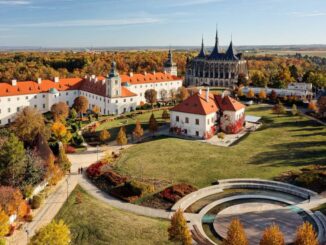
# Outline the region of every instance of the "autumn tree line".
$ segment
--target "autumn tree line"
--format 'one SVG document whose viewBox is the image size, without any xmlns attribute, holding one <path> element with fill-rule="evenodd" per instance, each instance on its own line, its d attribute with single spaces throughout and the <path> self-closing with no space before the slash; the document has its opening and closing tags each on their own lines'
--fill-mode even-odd
<svg viewBox="0 0 326 245">
<path fill-rule="evenodd" d="M 178 209 L 174 214 L 171 219 L 171 223 L 169 229 L 168 227 L 169 240 L 183 245 L 192 245 L 192 236 L 188 226 L 182 210 Z M 226 245 L 249 245 L 249 242 L 243 226 L 239 219 L 235 218 L 231 222 L 228 228 L 227 235 L 223 240 L 221 244 Z M 298 227 L 295 235 L 293 245 L 319 245 L 316 232 L 311 224 L 306 222 Z M 272 224 L 264 230 L 260 240 L 260 245 L 286 245 L 285 237 L 278 225 Z"/>
<path fill-rule="evenodd" d="M 44 79 L 52 79 L 55 77 L 83 77 L 88 74 L 93 74 L 105 76 L 110 69 L 112 60 L 116 61 L 118 70 L 122 74 L 127 74 L 131 72 L 139 73 L 157 71 L 162 71 L 164 62 L 167 57 L 167 51 L 133 51 L 109 52 L 94 53 L 90 52 L 34 52 L 0 53 L 0 82 L 8 82 L 14 79 L 21 81 L 31 80 L 35 81 L 40 77 Z M 313 83 L 317 87 L 324 87 L 326 84 L 326 70 L 325 66 L 320 65 L 311 60 L 299 56 L 289 57 L 266 55 L 264 56 L 247 56 L 250 78 L 247 82 L 241 75 L 238 82 L 245 85 L 252 84 L 253 86 L 283 88 L 287 86 L 290 82 L 300 81 Z M 193 58 L 198 52 L 176 51 L 173 54 L 173 58 L 177 65 L 180 76 L 185 76 L 187 58 Z"/>
</svg>

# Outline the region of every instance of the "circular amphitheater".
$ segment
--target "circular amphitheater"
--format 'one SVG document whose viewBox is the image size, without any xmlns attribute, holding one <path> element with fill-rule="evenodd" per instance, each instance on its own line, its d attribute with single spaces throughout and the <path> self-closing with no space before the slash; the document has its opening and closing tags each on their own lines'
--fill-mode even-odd
<svg viewBox="0 0 326 245">
<path fill-rule="evenodd" d="M 226 237 L 228 227 L 233 218 L 238 218 L 243 225 L 250 244 L 259 244 L 264 229 L 272 224 L 277 224 L 283 233 L 287 244 L 293 243 L 297 227 L 306 221 L 311 223 L 316 231 L 320 242 L 324 242 L 326 237 L 326 218 L 322 213 L 318 212 L 313 213 L 310 209 L 313 204 L 319 203 L 322 199 L 317 193 L 303 188 L 280 182 L 257 179 L 229 179 L 222 180 L 216 185 L 204 188 L 190 194 L 181 199 L 172 208 L 172 212 L 180 208 L 183 210 L 191 228 L 193 239 L 199 244 L 217 244 Z"/>
</svg>

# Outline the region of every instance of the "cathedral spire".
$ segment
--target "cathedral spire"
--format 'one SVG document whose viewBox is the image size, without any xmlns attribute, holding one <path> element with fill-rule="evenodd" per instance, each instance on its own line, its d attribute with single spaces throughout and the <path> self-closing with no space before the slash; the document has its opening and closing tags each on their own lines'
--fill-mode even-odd
<svg viewBox="0 0 326 245">
<path fill-rule="evenodd" d="M 209 57 L 211 59 L 218 59 L 220 57 L 219 50 L 219 42 L 218 31 L 218 27 L 216 27 L 216 31 L 215 44 L 214 48 L 212 52 Z"/>
<path fill-rule="evenodd" d="M 202 41 L 200 53 L 199 52 L 198 58 L 205 58 L 206 54 L 205 56 L 204 43 L 204 39 L 202 35 Z"/>
</svg>

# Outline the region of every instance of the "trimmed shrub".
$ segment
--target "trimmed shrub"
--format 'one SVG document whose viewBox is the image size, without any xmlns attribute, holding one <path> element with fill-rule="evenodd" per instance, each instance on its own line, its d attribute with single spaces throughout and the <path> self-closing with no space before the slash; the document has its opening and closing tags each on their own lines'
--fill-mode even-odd
<svg viewBox="0 0 326 245">
<path fill-rule="evenodd" d="M 26 222 L 32 222 L 33 220 L 33 215 L 31 214 L 29 214 L 25 216 L 24 219 Z"/>
<path fill-rule="evenodd" d="M 72 146 L 68 145 L 67 147 L 66 145 L 65 152 L 68 154 L 76 153 L 76 149 Z"/>
<path fill-rule="evenodd" d="M 36 209 L 40 207 L 44 200 L 44 199 L 41 195 L 38 195 L 34 196 L 31 203 L 31 207 L 34 209 Z"/>
<path fill-rule="evenodd" d="M 78 135 L 74 135 L 72 138 L 72 141 L 73 145 L 78 146 L 79 146 L 84 143 L 84 139 L 83 136 L 76 134 Z"/>
<path fill-rule="evenodd" d="M 108 163 L 105 161 L 100 161 L 98 162 L 97 162 L 89 166 L 86 171 L 88 177 L 94 179 L 92 178 L 96 178 L 100 176 L 101 174 L 101 168 Z"/>
<path fill-rule="evenodd" d="M 159 195 L 163 198 L 169 201 L 174 203 L 181 199 L 183 197 L 197 190 L 197 188 L 187 184 L 177 184 L 163 190 Z"/>
<path fill-rule="evenodd" d="M 103 178 L 109 185 L 116 186 L 123 184 L 127 181 L 127 177 L 122 176 L 115 172 L 111 170 L 109 170 L 102 174 L 101 178 Z"/>
<path fill-rule="evenodd" d="M 155 187 L 153 185 L 142 182 L 137 181 L 133 180 L 132 181 L 127 183 L 128 184 L 129 184 L 132 189 L 134 193 L 139 193 L 139 196 L 143 196 L 147 194 L 151 193 L 155 191 Z"/>
</svg>

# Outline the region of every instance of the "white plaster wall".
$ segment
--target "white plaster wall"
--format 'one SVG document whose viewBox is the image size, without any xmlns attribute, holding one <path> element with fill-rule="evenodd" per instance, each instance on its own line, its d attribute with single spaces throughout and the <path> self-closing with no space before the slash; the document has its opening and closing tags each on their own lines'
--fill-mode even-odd
<svg viewBox="0 0 326 245">
<path fill-rule="evenodd" d="M 187 131 L 187 135 L 190 136 L 196 137 L 196 131 L 200 132 L 199 133 L 199 137 L 203 137 L 205 134 L 205 132 L 210 131 L 211 127 L 216 124 L 215 123 L 216 119 L 216 114 L 215 112 L 211 114 L 207 115 L 199 115 L 180 112 L 172 111 L 170 113 L 170 121 L 171 119 L 170 127 L 177 127 L 182 129 L 182 130 L 186 129 Z M 199 125 L 196 125 L 196 119 L 199 119 Z M 186 118 L 189 118 L 189 123 L 186 123 Z M 177 116 L 179 116 L 179 123 L 176 119 Z"/>
</svg>

